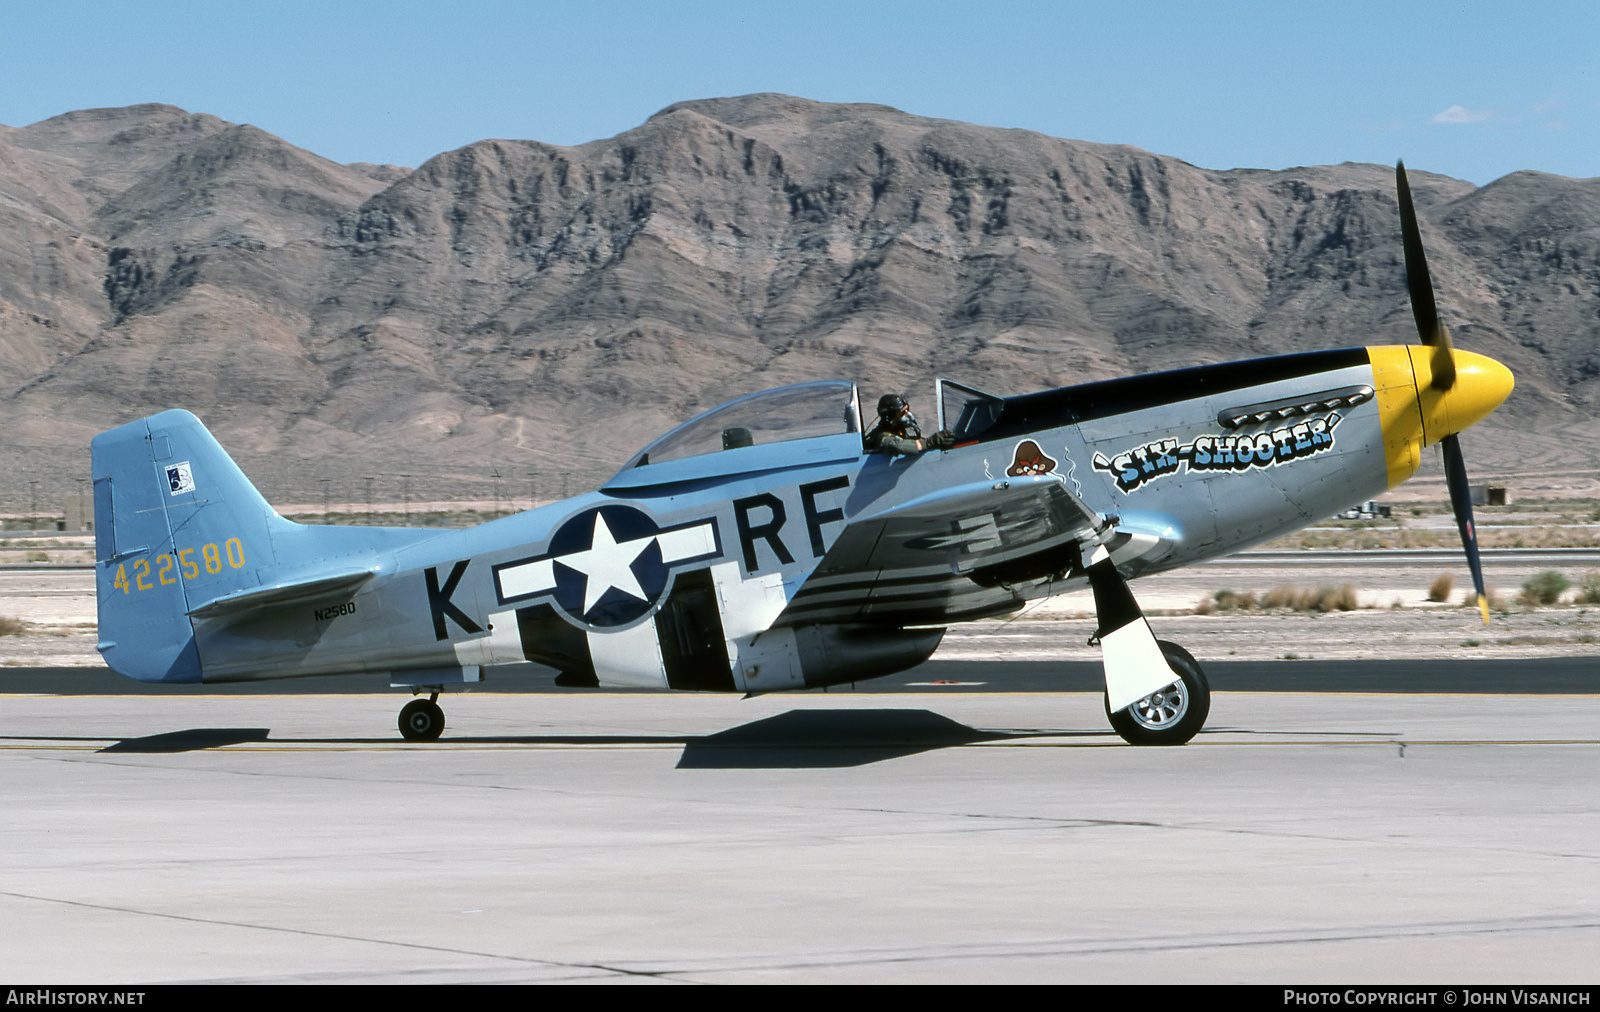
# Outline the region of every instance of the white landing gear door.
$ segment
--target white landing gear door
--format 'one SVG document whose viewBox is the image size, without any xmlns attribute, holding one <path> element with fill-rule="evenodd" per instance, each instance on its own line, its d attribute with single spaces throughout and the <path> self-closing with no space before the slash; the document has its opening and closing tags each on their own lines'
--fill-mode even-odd
<svg viewBox="0 0 1600 1012">
<path fill-rule="evenodd" d="M 1096 551 L 1088 573 L 1094 594 L 1099 625 L 1097 635 L 1101 647 L 1108 708 L 1113 714 L 1179 680 L 1179 675 L 1168 664 L 1141 610 L 1126 583 L 1102 547 Z"/>
</svg>

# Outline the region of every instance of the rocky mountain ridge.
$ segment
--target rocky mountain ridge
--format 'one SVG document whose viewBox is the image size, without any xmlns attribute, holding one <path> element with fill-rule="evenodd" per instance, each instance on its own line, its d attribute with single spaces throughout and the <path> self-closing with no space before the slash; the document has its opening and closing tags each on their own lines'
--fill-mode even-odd
<svg viewBox="0 0 1600 1012">
<path fill-rule="evenodd" d="M 1283 170 L 1207 170 L 1148 152 L 908 115 L 890 108 L 761 95 L 676 103 L 625 134 L 575 147 L 490 139 L 435 157 L 416 169 L 331 163 L 255 128 L 160 105 L 74 112 L 0 135 L 0 412 L 17 462 L 11 478 L 60 485 L 87 474 L 86 442 L 94 432 L 168 406 L 197 412 L 272 498 L 315 502 L 330 481 L 359 473 L 436 498 L 483 487 L 488 477 L 563 472 L 595 480 L 660 431 L 735 394 L 836 375 L 923 401 L 936 374 L 1002 393 L 1235 358 L 1345 345 L 1412 342 L 1391 167 L 1351 164 Z M 1412 182 L 1442 310 L 1460 346 L 1501 358 L 1519 377 L 1512 400 L 1465 441 L 1475 471 L 1595 468 L 1600 452 L 1600 183 L 1521 171 L 1483 187 L 1413 169 Z"/>
</svg>

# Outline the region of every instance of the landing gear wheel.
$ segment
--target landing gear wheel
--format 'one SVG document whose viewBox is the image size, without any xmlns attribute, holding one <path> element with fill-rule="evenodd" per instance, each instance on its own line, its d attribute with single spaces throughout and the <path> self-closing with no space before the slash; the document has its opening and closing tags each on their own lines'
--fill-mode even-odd
<svg viewBox="0 0 1600 1012">
<path fill-rule="evenodd" d="M 1179 680 L 1122 710 L 1112 713 L 1106 700 L 1107 715 L 1115 731 L 1128 743 L 1138 745 L 1180 745 L 1189 741 L 1202 727 L 1209 713 L 1209 686 L 1199 665 L 1185 649 L 1171 642 L 1157 641 L 1167 662 L 1180 676 Z"/>
<path fill-rule="evenodd" d="M 433 700 L 416 699 L 406 705 L 400 712 L 398 722 L 400 732 L 405 739 L 411 741 L 431 741 L 440 737 L 445 723 L 443 711 Z"/>
</svg>

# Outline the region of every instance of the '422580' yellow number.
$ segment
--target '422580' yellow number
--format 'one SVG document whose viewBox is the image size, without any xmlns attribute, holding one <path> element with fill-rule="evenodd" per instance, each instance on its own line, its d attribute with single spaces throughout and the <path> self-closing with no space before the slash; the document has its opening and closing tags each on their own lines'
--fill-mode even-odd
<svg viewBox="0 0 1600 1012">
<path fill-rule="evenodd" d="M 132 565 L 132 579 L 125 564 L 119 564 L 113 586 L 125 594 L 153 589 L 157 586 L 179 583 L 179 571 L 185 581 L 200 578 L 202 567 L 207 574 L 217 574 L 223 570 L 224 557 L 228 566 L 234 569 L 242 568 L 245 564 L 242 542 L 237 538 L 230 538 L 220 547 L 214 543 L 207 543 L 198 549 L 186 548 L 178 551 L 175 559 L 173 554 L 163 553 L 156 556 L 153 567 L 150 559 L 138 559 Z M 198 550 L 198 561 L 194 556 Z"/>
</svg>

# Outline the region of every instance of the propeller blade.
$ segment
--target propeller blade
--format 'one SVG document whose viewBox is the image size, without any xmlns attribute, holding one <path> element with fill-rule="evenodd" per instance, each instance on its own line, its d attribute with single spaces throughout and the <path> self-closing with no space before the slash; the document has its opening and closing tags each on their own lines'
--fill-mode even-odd
<svg viewBox="0 0 1600 1012">
<path fill-rule="evenodd" d="M 1456 369 L 1448 330 L 1439 319 L 1432 284 L 1403 159 L 1397 163 L 1396 176 L 1408 289 L 1421 344 L 1436 349 L 1432 358 L 1432 386 L 1439 390 L 1448 390 L 1454 385 Z"/>
<path fill-rule="evenodd" d="M 1445 437 L 1440 443 L 1452 507 L 1459 528 L 1473 581 L 1477 603 L 1485 625 L 1489 624 L 1488 604 L 1474 525 L 1469 482 L 1459 442 L 1455 433 Z"/>
<path fill-rule="evenodd" d="M 1447 327 L 1441 322 L 1437 329 L 1431 364 L 1432 380 L 1430 385 L 1435 389 L 1442 391 L 1449 390 L 1455 384 L 1456 368 L 1453 352 L 1453 348 Z"/>
</svg>

